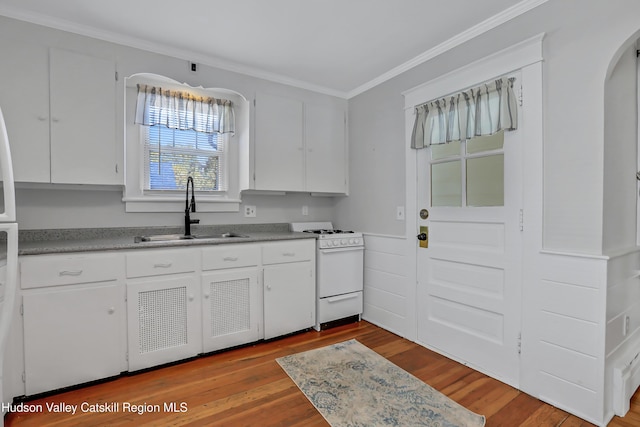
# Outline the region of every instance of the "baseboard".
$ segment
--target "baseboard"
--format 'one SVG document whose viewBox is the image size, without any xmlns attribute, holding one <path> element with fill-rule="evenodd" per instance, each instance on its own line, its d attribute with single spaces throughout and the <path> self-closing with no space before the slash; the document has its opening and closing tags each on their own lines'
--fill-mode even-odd
<svg viewBox="0 0 640 427">
<path fill-rule="evenodd" d="M 614 368 L 613 373 L 613 405 L 615 415 L 622 417 L 626 415 L 630 408 L 630 399 L 640 385 L 640 354 L 638 352 L 630 362 L 623 365 L 623 366 Z"/>
</svg>

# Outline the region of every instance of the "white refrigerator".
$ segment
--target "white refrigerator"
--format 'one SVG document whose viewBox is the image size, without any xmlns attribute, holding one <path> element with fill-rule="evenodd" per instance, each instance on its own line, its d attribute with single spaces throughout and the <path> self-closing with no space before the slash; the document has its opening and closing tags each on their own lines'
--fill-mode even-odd
<svg viewBox="0 0 640 427">
<path fill-rule="evenodd" d="M 1 404 L 6 403 L 3 392 L 3 366 L 15 303 L 17 283 L 18 253 L 18 226 L 16 220 L 14 180 L 12 163 L 9 144 L 4 117 L 0 108 L 0 160 L 2 193 L 3 199 L 0 205 L 0 240 L 2 247 L 0 251 L 0 405 L 2 409 L 0 419 L 0 427 L 4 426 L 4 418 L 6 405 Z"/>
</svg>

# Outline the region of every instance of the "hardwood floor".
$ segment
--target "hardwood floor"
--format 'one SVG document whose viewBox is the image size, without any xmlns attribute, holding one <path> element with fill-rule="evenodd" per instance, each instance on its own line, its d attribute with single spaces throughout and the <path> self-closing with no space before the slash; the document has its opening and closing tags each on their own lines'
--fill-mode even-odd
<svg viewBox="0 0 640 427">
<path fill-rule="evenodd" d="M 53 426 L 249 426 L 328 426 L 326 422 L 274 360 L 279 357 L 354 338 L 471 410 L 487 416 L 487 427 L 502 426 L 555 426 L 572 427 L 593 425 L 489 377 L 364 321 L 320 332 L 311 331 L 268 342 L 211 355 L 168 367 L 122 377 L 106 382 L 26 402 L 31 405 L 42 405 L 44 411 L 33 413 L 10 413 L 5 420 L 6 427 Z M 616 418 L 608 425 L 614 427 L 640 426 L 640 392 L 633 397 L 630 414 L 623 418 Z M 78 405 L 77 414 L 50 412 L 46 404 Z M 175 401 L 177 412 L 165 412 L 164 405 Z M 87 409 L 113 410 L 111 412 L 88 412 Z M 126 404 L 144 406 L 124 408 Z"/>
</svg>

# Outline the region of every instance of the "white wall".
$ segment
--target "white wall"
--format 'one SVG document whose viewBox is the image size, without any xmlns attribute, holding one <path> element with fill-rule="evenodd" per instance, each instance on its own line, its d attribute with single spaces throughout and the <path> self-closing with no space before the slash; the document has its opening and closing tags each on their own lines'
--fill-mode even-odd
<svg viewBox="0 0 640 427">
<path fill-rule="evenodd" d="M 45 55 L 49 47 L 59 47 L 115 61 L 120 78 L 117 84 L 117 117 L 124 117 L 124 77 L 139 73 L 155 73 L 195 86 L 228 88 L 242 94 L 249 100 L 254 99 L 256 91 L 268 91 L 323 104 L 334 104 L 346 109 L 346 100 L 283 85 L 236 73 L 201 65 L 196 73 L 189 70 L 187 61 L 31 24 L 0 16 L 0 36 L 6 40 L 15 40 L 26 48 L 35 49 Z M 183 220 L 182 212 L 145 214 L 125 213 L 121 189 L 92 187 L 78 190 L 62 186 L 20 186 L 17 191 L 17 214 L 21 229 L 58 228 L 115 227 L 155 225 L 181 225 Z M 201 224 L 254 223 L 331 220 L 336 197 L 312 197 L 307 194 L 289 194 L 282 196 L 243 196 L 243 203 L 257 205 L 257 218 L 245 219 L 241 213 L 198 213 L 193 216 L 201 219 Z M 117 131 L 120 156 L 124 154 L 124 124 L 119 122 Z M 302 216 L 302 205 L 309 206 L 309 216 Z M 11 123 L 7 123 L 9 136 L 11 137 Z M 6 78 L 0 66 L 0 79 Z M 13 83 L 18 85 L 30 83 L 26 81 Z M 2 105 L 4 111 L 12 106 Z"/>
<path fill-rule="evenodd" d="M 346 221 L 360 221 L 364 232 L 406 235 L 405 257 L 414 257 L 412 243 L 418 230 L 403 229 L 388 212 L 394 212 L 400 189 L 393 176 L 411 167 L 394 150 L 402 150 L 400 134 L 404 112 L 395 109 L 395 95 L 541 32 L 546 34 L 543 44 L 543 106 L 544 140 L 538 172 L 543 176 L 539 182 L 525 182 L 525 186 L 540 186 L 533 192 L 535 200 L 525 200 L 525 227 L 537 234 L 527 239 L 525 253 L 526 276 L 523 291 L 523 384 L 528 392 L 597 424 L 604 425 L 610 416 L 610 371 L 616 350 L 637 347 L 636 322 L 632 316 L 633 333 L 624 341 L 614 335 L 624 311 L 636 316 L 635 296 L 628 284 L 631 269 L 640 270 L 637 257 L 633 255 L 635 246 L 635 182 L 637 110 L 632 104 L 636 95 L 636 85 L 630 78 L 634 60 L 625 56 L 615 72 L 608 70 L 619 58 L 621 45 L 627 46 L 639 29 L 640 3 L 629 0 L 599 1 L 551 0 L 532 11 L 350 100 L 350 140 L 352 156 L 358 152 L 363 157 L 351 161 L 351 173 L 364 178 L 352 181 L 352 194 L 361 196 L 341 200 L 336 206 L 337 214 Z M 398 295 L 412 295 L 412 280 L 398 280 L 397 285 L 406 284 L 407 290 L 395 289 Z M 394 151 L 383 158 L 375 157 L 373 148 L 383 146 Z M 632 251 L 623 261 L 609 260 L 608 256 L 621 251 Z M 374 171 L 385 170 L 393 184 L 385 183 Z M 378 109 L 385 104 L 391 107 L 382 121 Z M 385 318 L 370 311 L 373 320 L 385 325 Z M 408 310 L 394 315 L 412 319 Z M 614 289 L 616 303 L 608 304 Z M 538 209 L 542 212 L 532 216 L 527 213 Z M 418 207 L 406 215 L 417 215 Z M 367 115 L 378 119 L 366 121 Z M 619 305 L 627 297 L 626 305 Z"/>
<path fill-rule="evenodd" d="M 551 0 L 522 16 L 423 64 L 354 98 L 349 101 L 352 197 L 339 201 L 336 207 L 338 216 L 346 222 L 362 224 L 361 230 L 375 233 L 402 235 L 405 229 L 395 219 L 395 205 L 403 203 L 398 194 L 403 194 L 404 184 L 396 178 L 405 170 L 404 158 L 397 154 L 403 147 L 402 132 L 403 112 L 399 106 L 398 94 L 470 62 L 542 32 L 546 33 L 543 49 L 545 60 L 543 68 L 544 86 L 544 248 L 579 253 L 603 254 L 604 146 L 604 81 L 608 67 L 616 51 L 639 27 L 636 17 L 640 14 L 640 3 L 630 0 L 599 1 Z M 375 155 L 383 146 L 385 155 Z M 381 106 L 389 106 L 383 116 Z"/>
<path fill-rule="evenodd" d="M 95 187 L 89 190 L 41 189 L 18 189 L 16 193 L 17 213 L 20 229 L 67 228 L 96 228 L 160 226 L 182 226 L 184 222 L 184 211 L 180 210 L 173 213 L 127 213 L 122 202 L 122 191 L 117 189 L 101 190 Z M 289 194 L 285 195 L 247 195 L 242 197 L 243 204 L 256 206 L 257 214 L 256 218 L 245 218 L 242 212 L 235 213 L 194 213 L 191 217 L 200 219 L 200 225 L 268 223 L 281 223 L 330 220 L 333 214 L 334 199 L 330 197 L 314 197 L 304 194 Z M 301 208 L 308 205 L 309 215 L 303 217 Z M 194 225 L 193 231 L 197 230 L 198 225 Z"/>
<path fill-rule="evenodd" d="M 627 40 L 627 46 L 620 49 L 620 57 L 613 60 L 609 68 L 609 75 L 605 82 L 604 153 L 603 250 L 609 257 L 607 268 L 606 307 L 605 380 L 605 416 L 610 417 L 614 411 L 614 393 L 618 391 L 614 386 L 613 369 L 630 365 L 639 352 L 640 344 L 640 290 L 638 274 L 640 267 L 640 253 L 636 247 L 637 195 L 638 184 L 635 175 L 637 169 L 638 143 L 638 99 L 637 92 L 638 72 L 635 36 Z M 628 329 L 624 324 L 628 318 Z"/>
<path fill-rule="evenodd" d="M 605 82 L 604 155 L 603 228 L 603 253 L 611 253 L 636 247 L 636 224 L 637 182 L 636 175 L 637 167 L 638 125 L 637 66 L 636 45 L 635 40 L 624 51 L 618 61 L 612 64 L 609 78 Z"/>
</svg>

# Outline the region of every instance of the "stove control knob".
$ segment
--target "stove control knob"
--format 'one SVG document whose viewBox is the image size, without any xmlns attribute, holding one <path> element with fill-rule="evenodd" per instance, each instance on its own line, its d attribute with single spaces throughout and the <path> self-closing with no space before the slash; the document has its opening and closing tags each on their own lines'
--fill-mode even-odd
<svg viewBox="0 0 640 427">
<path fill-rule="evenodd" d="M 355 239 L 350 239 L 349 241 L 349 245 L 350 244 L 352 245 L 356 243 Z"/>
<path fill-rule="evenodd" d="M 346 239 L 343 239 L 339 242 L 343 245 L 345 245 L 347 243 Z"/>
</svg>

